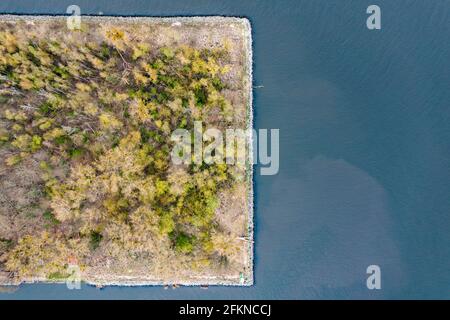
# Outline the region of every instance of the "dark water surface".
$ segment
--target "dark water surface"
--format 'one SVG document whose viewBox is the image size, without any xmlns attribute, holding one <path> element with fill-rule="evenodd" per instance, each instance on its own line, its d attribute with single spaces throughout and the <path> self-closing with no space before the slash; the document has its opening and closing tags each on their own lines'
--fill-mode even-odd
<svg viewBox="0 0 450 320">
<path fill-rule="evenodd" d="M 254 91 L 255 128 L 280 128 L 280 170 L 277 176 L 260 176 L 256 167 L 255 188 L 256 241 L 255 284 L 252 288 L 211 287 L 207 290 L 184 288 L 164 290 L 160 287 L 120 288 L 110 287 L 101 290 L 88 286 L 70 291 L 63 285 L 23 285 L 15 294 L 0 294 L 0 299 L 22 298 L 111 299 L 194 299 L 263 298 L 267 299 L 426 298 L 450 298 L 450 1 L 424 1 L 363 1 L 312 0 L 302 1 L 187 1 L 101 1 L 9 0 L 0 2 L 0 13 L 53 14 L 64 13 L 69 4 L 78 4 L 84 14 L 169 16 L 180 15 L 223 15 L 248 17 L 252 21 L 254 45 L 254 84 L 265 86 Z M 366 28 L 366 7 L 371 4 L 380 5 L 382 12 L 382 30 L 370 31 Z M 366 267 L 373 264 L 380 265 L 382 274 L 382 289 L 371 291 L 366 288 Z"/>
</svg>

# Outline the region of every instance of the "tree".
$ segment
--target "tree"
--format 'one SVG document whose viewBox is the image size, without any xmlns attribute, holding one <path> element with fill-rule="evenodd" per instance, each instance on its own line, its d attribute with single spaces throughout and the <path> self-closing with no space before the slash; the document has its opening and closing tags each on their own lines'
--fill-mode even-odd
<svg viewBox="0 0 450 320">
<path fill-rule="evenodd" d="M 175 242 L 175 246 L 176 250 L 182 253 L 187 254 L 192 252 L 194 247 L 193 242 L 194 242 L 194 238 L 189 236 L 185 234 L 179 234 L 176 238 Z"/>
<path fill-rule="evenodd" d="M 79 240 L 68 241 L 56 237 L 45 231 L 37 235 L 28 235 L 21 238 L 11 251 L 7 255 L 7 259 L 5 264 L 7 270 L 15 272 L 21 277 L 38 276 L 47 276 L 54 273 L 64 273 L 70 257 L 77 256 L 81 260 L 86 251 L 86 246 Z"/>
</svg>

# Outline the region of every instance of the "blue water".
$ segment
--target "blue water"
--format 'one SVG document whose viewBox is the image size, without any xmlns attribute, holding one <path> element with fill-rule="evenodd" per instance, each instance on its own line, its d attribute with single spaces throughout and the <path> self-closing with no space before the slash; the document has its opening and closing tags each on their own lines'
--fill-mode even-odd
<svg viewBox="0 0 450 320">
<path fill-rule="evenodd" d="M 122 288 L 112 287 L 101 290 L 88 286 L 70 292 L 64 285 L 25 285 L 13 294 L 0 294 L 0 299 L 20 298 L 113 299 L 251 299 L 309 299 L 450 298 L 450 1 L 385 1 L 377 0 L 363 1 L 314 0 L 300 1 L 209 1 L 205 0 L 119 1 L 45 1 L 1 1 L 0 13 L 64 13 L 67 6 L 76 2 L 84 14 L 169 16 L 178 15 L 227 15 L 248 17 L 253 25 L 255 85 L 265 86 L 255 90 L 255 128 L 280 128 L 280 173 L 275 176 L 259 176 L 256 170 L 255 185 L 256 242 L 255 285 L 250 288 L 183 288 L 164 290 L 160 287 Z M 371 4 L 380 5 L 382 12 L 382 30 L 370 31 L 366 28 L 366 7 Z M 382 289 L 370 291 L 366 287 L 366 267 L 372 264 L 380 265 L 382 274 Z"/>
</svg>

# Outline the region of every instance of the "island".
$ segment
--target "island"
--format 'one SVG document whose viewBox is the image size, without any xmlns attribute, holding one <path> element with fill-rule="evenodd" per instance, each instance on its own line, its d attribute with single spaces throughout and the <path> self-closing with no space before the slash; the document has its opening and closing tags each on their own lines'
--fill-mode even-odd
<svg viewBox="0 0 450 320">
<path fill-rule="evenodd" d="M 197 122 L 204 128 L 252 130 L 252 48 L 250 23 L 246 18 L 224 17 L 106 17 L 82 16 L 80 28 L 68 29 L 67 16 L 25 16 L 3 15 L 0 19 L 0 285 L 40 282 L 65 282 L 77 269 L 83 282 L 97 286 L 112 285 L 225 285 L 248 286 L 253 284 L 253 184 L 250 151 L 244 165 L 198 162 L 175 164 L 172 160 L 173 132 L 178 129 L 192 130 Z M 251 135 L 246 135 L 248 147 L 252 144 Z"/>
</svg>

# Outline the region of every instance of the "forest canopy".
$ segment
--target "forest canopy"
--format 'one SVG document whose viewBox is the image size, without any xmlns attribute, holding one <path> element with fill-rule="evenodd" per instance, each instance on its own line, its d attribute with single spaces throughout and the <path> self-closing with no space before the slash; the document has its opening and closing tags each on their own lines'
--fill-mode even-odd
<svg viewBox="0 0 450 320">
<path fill-rule="evenodd" d="M 202 34 L 209 28 L 200 23 L 191 25 L 183 31 L 176 31 L 168 23 L 146 25 L 92 21 L 83 25 L 79 31 L 67 31 L 63 19 L 35 22 L 30 28 L 25 21 L 0 22 L 0 173 L 1 177 L 0 216 L 0 271 L 8 273 L 8 277 L 23 280 L 34 278 L 50 280 L 64 279 L 69 261 L 76 261 L 88 279 L 112 281 L 115 275 L 128 275 L 140 279 L 153 279 L 164 282 L 189 280 L 210 276 L 235 278 L 249 273 L 248 218 L 248 173 L 245 169 L 221 164 L 206 164 L 174 165 L 170 159 L 171 133 L 178 128 L 192 129 L 195 120 L 219 128 L 244 128 L 248 127 L 245 57 L 245 37 L 227 37 L 233 28 L 221 33 L 218 25 L 210 27 L 217 35 L 214 44 L 195 41 L 195 30 Z M 241 30 L 243 23 L 235 23 Z"/>
</svg>

